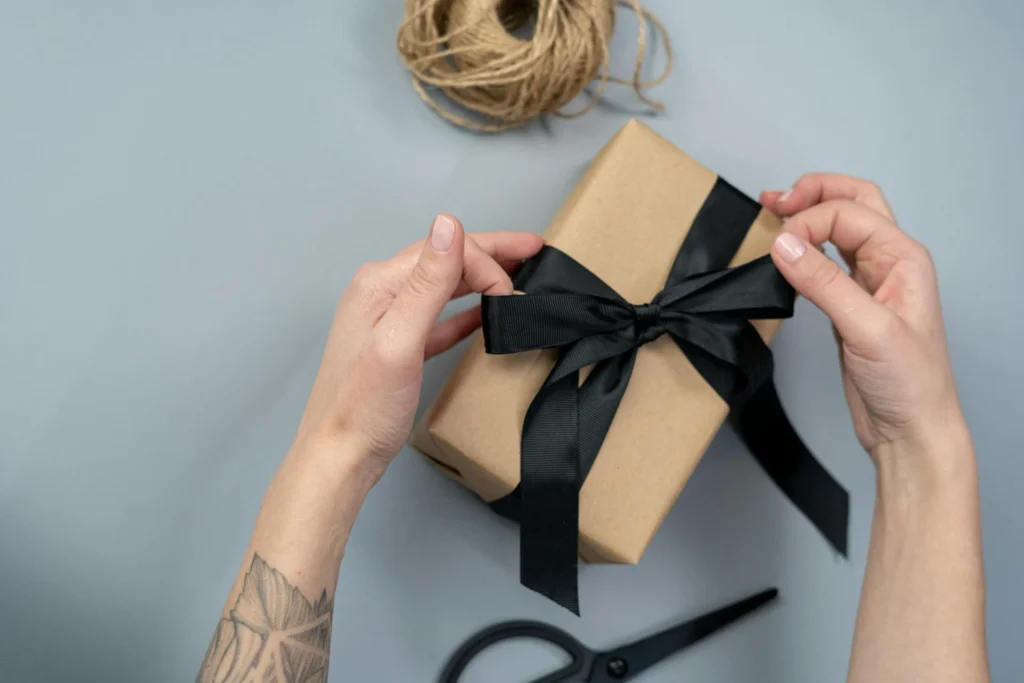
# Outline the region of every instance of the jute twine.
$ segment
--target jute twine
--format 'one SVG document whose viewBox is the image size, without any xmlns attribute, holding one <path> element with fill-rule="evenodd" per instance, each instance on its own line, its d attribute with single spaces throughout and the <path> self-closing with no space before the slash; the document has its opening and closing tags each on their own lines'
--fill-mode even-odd
<svg viewBox="0 0 1024 683">
<path fill-rule="evenodd" d="M 609 82 L 630 85 L 640 101 L 660 112 L 664 106 L 646 97 L 645 90 L 664 81 L 673 66 L 668 34 L 661 22 L 637 0 L 405 0 L 405 17 L 397 36 L 398 49 L 411 74 L 414 88 L 424 102 L 445 119 L 457 125 L 484 132 L 495 132 L 521 126 L 547 113 L 570 119 L 591 111 Z M 610 43 L 618 4 L 633 10 L 638 17 L 639 33 L 635 66 L 631 80 L 610 75 Z M 648 23 L 661 35 L 668 62 L 659 77 L 646 81 L 641 79 L 648 39 Z M 437 88 L 453 102 L 484 117 L 484 122 L 444 108 L 426 89 Z M 595 80 L 587 102 L 575 111 L 565 111 L 565 107 Z M 511 34 L 536 18 L 532 37 L 525 39 Z"/>
</svg>

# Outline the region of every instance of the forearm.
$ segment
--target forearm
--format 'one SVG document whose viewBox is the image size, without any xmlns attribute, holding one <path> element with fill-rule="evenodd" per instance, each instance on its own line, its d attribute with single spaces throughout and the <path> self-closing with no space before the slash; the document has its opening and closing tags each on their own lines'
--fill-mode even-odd
<svg viewBox="0 0 1024 683">
<path fill-rule="evenodd" d="M 297 445 L 286 457 L 267 491 L 245 557 L 197 679 L 197 683 L 231 683 L 246 680 L 255 673 L 256 679 L 282 682 L 326 682 L 334 594 L 340 562 L 358 510 L 379 475 L 353 447 L 335 443 L 313 447 Z"/>
<path fill-rule="evenodd" d="M 955 434 L 934 445 L 929 453 L 892 452 L 879 455 L 878 493 L 848 683 L 981 683 L 989 680 L 985 642 L 984 605 L 985 595 L 976 468 L 967 429 L 957 429 Z"/>
</svg>

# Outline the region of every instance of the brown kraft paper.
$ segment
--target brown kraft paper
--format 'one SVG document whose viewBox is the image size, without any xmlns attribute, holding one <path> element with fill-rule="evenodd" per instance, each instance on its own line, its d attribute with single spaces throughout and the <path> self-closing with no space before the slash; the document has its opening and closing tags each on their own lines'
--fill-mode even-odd
<svg viewBox="0 0 1024 683">
<path fill-rule="evenodd" d="M 580 492 L 580 556 L 588 562 L 637 563 L 727 415 L 727 404 L 702 378 L 668 334 L 640 348 L 630 382 L 598 456 Z M 631 303 L 647 303 L 663 288 L 679 248 L 717 176 L 641 123 L 632 120 L 602 149 L 545 232 L 546 241 L 579 261 Z M 538 351 L 502 356 L 485 354 L 479 332 L 433 405 L 414 432 L 411 445 L 489 503 L 513 491 L 520 479 L 520 442 L 525 412 L 555 362 L 555 353 Z M 767 253 L 782 221 L 763 208 L 730 265 L 740 265 Z M 776 331 L 780 321 L 753 321 L 767 342 Z"/>
</svg>

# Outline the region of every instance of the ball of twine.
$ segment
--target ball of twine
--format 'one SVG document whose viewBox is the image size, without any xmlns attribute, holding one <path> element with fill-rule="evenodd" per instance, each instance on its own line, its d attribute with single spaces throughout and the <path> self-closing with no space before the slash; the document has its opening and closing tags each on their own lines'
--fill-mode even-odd
<svg viewBox="0 0 1024 683">
<path fill-rule="evenodd" d="M 608 83 L 619 83 L 631 86 L 639 100 L 658 112 L 664 107 L 646 96 L 645 90 L 664 81 L 672 67 L 671 46 L 664 26 L 636 0 L 405 0 L 405 18 L 398 32 L 397 44 L 419 97 L 445 119 L 457 125 L 483 132 L 495 132 L 521 126 L 547 113 L 570 119 L 592 110 Z M 633 10 L 638 17 L 639 31 L 635 67 L 631 80 L 611 76 L 609 47 L 618 4 Z M 666 67 L 656 79 L 646 81 L 641 79 L 648 39 L 648 22 L 661 37 L 667 57 Z M 426 88 L 436 88 L 454 103 L 483 116 L 484 122 L 442 107 Z M 596 80 L 586 103 L 574 111 L 566 111 L 566 106 Z M 533 36 L 524 38 L 512 34 L 534 20 Z"/>
</svg>

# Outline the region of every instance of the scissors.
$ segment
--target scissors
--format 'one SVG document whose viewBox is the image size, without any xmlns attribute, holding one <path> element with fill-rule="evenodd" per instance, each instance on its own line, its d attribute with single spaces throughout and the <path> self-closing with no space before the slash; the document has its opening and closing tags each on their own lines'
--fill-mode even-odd
<svg viewBox="0 0 1024 683">
<path fill-rule="evenodd" d="M 501 641 L 524 638 L 541 640 L 551 643 L 569 654 L 571 661 L 563 668 L 528 683 L 611 683 L 632 678 L 666 658 L 689 647 L 759 609 L 777 598 L 778 590 L 772 588 L 717 610 L 652 635 L 607 651 L 592 651 L 569 634 L 548 624 L 531 621 L 509 621 L 484 629 L 471 637 L 452 654 L 441 675 L 438 683 L 456 683 L 470 661 L 487 648 Z"/>
</svg>

